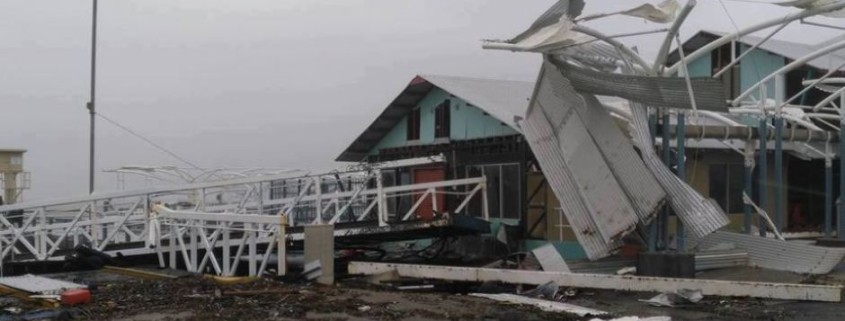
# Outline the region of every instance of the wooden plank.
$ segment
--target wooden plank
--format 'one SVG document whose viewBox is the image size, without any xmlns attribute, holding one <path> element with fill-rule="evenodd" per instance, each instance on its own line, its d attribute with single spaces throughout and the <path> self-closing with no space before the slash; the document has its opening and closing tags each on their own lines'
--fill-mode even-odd
<svg viewBox="0 0 845 321">
<path fill-rule="evenodd" d="M 797 284 L 712 280 L 616 275 L 495 269 L 483 268 L 402 264 L 365 262 L 350 262 L 348 269 L 350 274 L 370 275 L 395 271 L 402 277 L 443 280 L 480 282 L 495 281 L 507 283 L 540 285 L 553 282 L 561 286 L 586 288 L 649 292 L 671 292 L 681 289 L 692 289 L 701 290 L 704 295 L 792 300 L 820 301 L 825 302 L 840 302 L 844 286 Z"/>
</svg>

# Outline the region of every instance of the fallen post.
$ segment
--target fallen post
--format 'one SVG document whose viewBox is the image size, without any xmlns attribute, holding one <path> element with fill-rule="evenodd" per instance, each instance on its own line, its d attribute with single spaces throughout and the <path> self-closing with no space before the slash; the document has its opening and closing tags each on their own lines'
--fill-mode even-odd
<svg viewBox="0 0 845 321">
<path fill-rule="evenodd" d="M 371 275 L 394 271 L 401 277 L 458 281 L 482 282 L 493 281 L 516 284 L 542 285 L 552 281 L 561 286 L 628 291 L 655 292 L 667 292 L 682 289 L 701 290 L 703 295 L 813 301 L 832 302 L 840 302 L 844 286 L 797 284 L 712 280 L 615 275 L 495 269 L 485 268 L 424 265 L 364 262 L 349 262 L 348 273 L 356 275 Z"/>
</svg>

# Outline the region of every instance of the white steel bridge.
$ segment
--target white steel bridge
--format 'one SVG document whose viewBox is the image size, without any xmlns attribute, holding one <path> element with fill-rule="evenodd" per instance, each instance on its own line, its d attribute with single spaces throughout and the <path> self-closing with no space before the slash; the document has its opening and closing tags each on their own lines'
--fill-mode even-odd
<svg viewBox="0 0 845 321">
<path fill-rule="evenodd" d="M 209 271 L 221 275 L 233 275 L 242 261 L 248 263 L 248 275 L 258 275 L 264 272 L 279 246 L 285 242 L 303 240 L 302 226 L 309 224 L 334 224 L 336 237 L 365 237 L 450 226 L 456 218 L 474 216 L 487 221 L 486 179 L 482 177 L 386 187 L 382 179 L 382 170 L 389 167 L 382 166 L 372 169 L 298 176 L 289 174 L 264 176 L 200 183 L 138 191 L 130 191 L 58 200 L 33 202 L 0 206 L 0 262 L 62 261 L 78 246 L 84 246 L 113 255 L 157 255 L 160 266 L 181 267 L 193 272 Z M 431 206 L 434 219 L 422 220 L 416 216 L 423 206 Z M 408 166 L 431 163 L 431 159 L 418 159 L 388 166 Z M 473 199 L 479 201 L 477 213 L 468 213 L 469 205 Z M 439 195 L 449 195 L 452 207 L 437 202 L 445 198 Z"/>
</svg>

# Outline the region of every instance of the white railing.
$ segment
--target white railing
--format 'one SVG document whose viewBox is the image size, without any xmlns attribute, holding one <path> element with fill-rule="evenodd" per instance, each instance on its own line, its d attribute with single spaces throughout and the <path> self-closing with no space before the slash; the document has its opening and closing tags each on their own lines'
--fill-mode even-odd
<svg viewBox="0 0 845 321">
<path fill-rule="evenodd" d="M 72 199 L 0 206 L 0 262 L 61 260 L 77 246 L 84 246 L 110 253 L 129 255 L 161 253 L 161 242 L 165 241 L 172 256 L 175 250 L 185 251 L 182 257 L 188 270 L 202 271 L 209 263 L 217 274 L 232 274 L 242 257 L 243 248 L 248 246 L 251 275 L 264 270 L 269 249 L 261 260 L 254 260 L 255 244 L 267 243 L 277 235 L 279 217 L 285 217 L 290 227 L 308 224 L 335 224 L 338 230 L 348 223 L 369 222 L 369 226 L 388 227 L 398 222 L 415 221 L 427 199 L 431 205 L 430 213 L 441 216 L 460 213 L 487 218 L 486 181 L 483 177 L 410 185 L 388 186 L 383 185 L 381 169 L 349 172 L 340 172 L 294 177 L 278 175 L 187 185 L 169 188 L 88 196 Z M 230 250 L 227 245 L 238 246 L 238 253 L 219 260 L 212 251 L 206 252 L 203 258 L 196 259 L 197 250 L 210 247 Z M 438 204 L 440 195 L 450 195 L 457 205 L 450 209 L 444 204 Z M 476 213 L 466 213 L 471 199 L 480 199 L 481 206 Z"/>
</svg>

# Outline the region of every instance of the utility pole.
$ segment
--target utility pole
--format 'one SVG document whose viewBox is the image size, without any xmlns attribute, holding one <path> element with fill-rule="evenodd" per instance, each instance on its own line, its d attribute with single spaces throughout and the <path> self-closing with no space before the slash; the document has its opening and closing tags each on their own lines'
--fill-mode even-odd
<svg viewBox="0 0 845 321">
<path fill-rule="evenodd" d="M 93 0 L 92 21 L 91 61 L 90 86 L 90 98 L 87 107 L 90 117 L 90 144 L 89 167 L 89 194 L 93 194 L 95 187 L 95 119 L 96 115 L 95 102 L 96 74 L 96 51 L 97 29 L 97 14 L 98 2 L 97 0 Z"/>
</svg>

